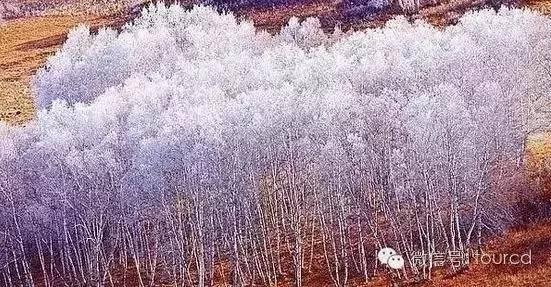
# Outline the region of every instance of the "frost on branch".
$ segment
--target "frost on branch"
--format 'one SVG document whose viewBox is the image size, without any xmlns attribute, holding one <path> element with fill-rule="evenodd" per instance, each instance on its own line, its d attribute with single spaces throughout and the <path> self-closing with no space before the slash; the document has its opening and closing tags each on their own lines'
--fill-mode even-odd
<svg viewBox="0 0 551 287">
<path fill-rule="evenodd" d="M 405 252 L 428 246 L 457 250 L 477 244 L 485 234 L 504 231 L 514 211 L 506 200 L 508 191 L 495 189 L 496 182 L 516 176 L 526 130 L 525 112 L 534 99 L 551 93 L 545 64 L 551 50 L 551 24 L 549 19 L 523 10 L 481 11 L 467 15 L 455 26 L 440 30 L 421 22 L 410 24 L 404 19 L 392 20 L 386 27 L 347 34 L 325 35 L 314 18 L 301 23 L 293 18 L 278 36 L 256 31 L 253 25 L 199 6 L 189 12 L 175 5 L 169 8 L 152 6 L 142 17 L 119 33 L 106 29 L 93 36 L 85 26 L 73 30 L 64 46 L 34 78 L 34 92 L 39 113 L 35 122 L 27 127 L 0 129 L 0 226 L 13 236 L 7 248 L 22 256 L 28 250 L 49 250 L 33 237 L 46 238 L 65 263 L 81 262 L 61 275 L 79 283 L 106 277 L 114 263 L 95 257 L 129 256 L 116 262 L 159 260 L 162 264 L 149 261 L 150 266 L 176 266 L 162 271 L 177 282 L 207 282 L 215 256 L 231 261 L 235 280 L 276 285 L 280 273 L 270 267 L 280 263 L 278 257 L 291 256 L 300 267 L 308 257 L 307 230 L 313 226 L 320 236 L 342 242 L 343 246 L 328 246 L 327 271 L 336 285 L 344 285 L 343 274 L 335 274 L 342 262 L 360 261 L 361 249 L 343 237 L 370 238 L 364 242 L 390 242 Z M 270 250 L 282 236 L 292 243 L 290 252 Z M 253 259 L 258 270 L 249 274 L 242 271 Z M 296 281 L 301 281 L 301 268 L 292 269 Z M 148 278 L 154 277 L 155 268 L 144 268 Z M 372 274 L 364 264 L 362 274 Z M 332 253 L 331 247 L 348 251 Z M 180 267 L 199 271 L 182 272 Z M 144 250 L 136 246 L 156 248 Z"/>
</svg>

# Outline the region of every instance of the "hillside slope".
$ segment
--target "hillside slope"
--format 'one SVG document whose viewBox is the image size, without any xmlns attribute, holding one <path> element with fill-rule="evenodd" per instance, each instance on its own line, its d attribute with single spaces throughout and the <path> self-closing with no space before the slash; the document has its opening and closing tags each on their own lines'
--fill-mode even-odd
<svg viewBox="0 0 551 287">
<path fill-rule="evenodd" d="M 13 10 L 18 13 L 9 14 L 16 19 L 3 22 L 0 27 L 0 121 L 15 123 L 24 123 L 32 118 L 34 111 L 29 89 L 30 79 L 36 70 L 44 64 L 46 59 L 63 43 L 69 30 L 81 23 L 96 27 L 118 27 L 137 16 L 137 12 L 148 0 L 130 1 L 114 1 L 109 5 L 100 7 L 91 5 L 89 1 L 81 0 L 53 1 L 11 0 L 4 3 L 4 7 L 22 7 Z M 300 18 L 319 17 L 323 26 L 330 31 L 335 25 L 339 25 L 344 29 L 362 29 L 380 26 L 396 15 L 392 12 L 381 11 L 374 14 L 356 13 L 351 7 L 343 8 L 339 1 L 329 1 L 311 2 L 307 1 L 288 5 L 280 5 L 269 8 L 264 7 L 254 8 L 249 7 L 235 11 L 241 18 L 253 21 L 258 28 L 274 32 L 279 30 L 293 15 Z M 454 23 L 463 12 L 485 5 L 485 0 L 454 0 L 435 6 L 426 7 L 421 10 L 418 17 L 436 25 L 446 25 Z M 526 7 L 551 14 L 551 1 L 541 0 L 530 0 L 522 4 Z M 189 5 L 194 1 L 184 1 Z"/>
</svg>

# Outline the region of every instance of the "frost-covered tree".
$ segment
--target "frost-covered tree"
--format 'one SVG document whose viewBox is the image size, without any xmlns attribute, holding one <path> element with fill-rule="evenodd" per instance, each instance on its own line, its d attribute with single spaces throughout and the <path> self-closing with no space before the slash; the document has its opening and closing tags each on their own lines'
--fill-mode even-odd
<svg viewBox="0 0 551 287">
<path fill-rule="evenodd" d="M 7 286 L 33 285 L 37 280 L 53 287 L 61 280 L 69 285 L 106 286 L 150 286 L 157 284 L 209 286 L 222 282 L 236 286 L 260 285 L 275 286 L 289 275 L 298 287 L 309 272 L 324 272 L 336 286 L 346 286 L 354 276 L 368 280 L 375 267 L 374 249 L 384 246 L 395 246 L 409 261 L 414 251 L 428 253 L 464 250 L 481 246 L 486 235 L 505 231 L 513 215 L 512 195 L 501 188 L 502 183 L 518 176 L 526 131 L 526 104 L 536 99 L 548 100 L 551 88 L 542 74 L 550 68 L 541 51 L 550 51 L 551 20 L 526 10 L 481 11 L 465 15 L 457 25 L 439 30 L 423 22 L 409 23 L 402 17 L 391 21 L 383 28 L 345 34 L 324 35 L 317 20 L 291 21 L 277 36 L 256 31 L 250 22 L 238 22 L 232 14 L 219 15 L 210 8 L 197 7 L 190 11 L 178 6 L 159 6 L 148 7 L 141 17 L 118 32 L 103 29 L 93 36 L 85 26 L 73 30 L 62 48 L 33 79 L 38 118 L 25 127 L 0 127 L 0 281 Z M 399 276 L 430 276 L 430 267 L 410 265 Z"/>
</svg>

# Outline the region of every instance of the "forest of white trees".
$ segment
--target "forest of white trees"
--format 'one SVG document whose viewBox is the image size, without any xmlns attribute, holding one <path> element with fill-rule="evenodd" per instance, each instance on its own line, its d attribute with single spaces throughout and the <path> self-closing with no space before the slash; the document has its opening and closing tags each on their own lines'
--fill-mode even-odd
<svg viewBox="0 0 551 287">
<path fill-rule="evenodd" d="M 324 34 L 317 19 L 293 20 L 276 35 L 256 31 L 252 23 L 237 21 L 233 15 L 220 15 L 210 8 L 197 7 L 190 11 L 178 7 L 153 6 L 121 31 L 102 30 L 93 35 L 86 26 L 72 30 L 66 43 L 37 74 L 33 82 L 37 119 L 23 127 L 0 125 L 0 286 L 210 286 L 223 283 L 227 286 L 273 286 L 290 281 L 300 287 L 306 274 L 317 268 L 331 278 L 334 286 L 347 286 L 351 277 L 369 280 L 376 270 L 376 249 L 389 245 L 403 255 L 407 266 L 396 274 L 403 278 L 430 278 L 432 265 L 419 268 L 410 262 L 413 252 L 433 253 L 478 248 L 487 237 L 504 231 L 514 218 L 514 203 L 522 177 L 525 136 L 533 127 L 528 116 L 551 91 L 551 19 L 523 10 L 480 11 L 466 14 L 457 25 L 441 29 L 419 22 L 411 24 L 401 18 L 390 21 L 384 28 L 356 32 Z"/>
</svg>

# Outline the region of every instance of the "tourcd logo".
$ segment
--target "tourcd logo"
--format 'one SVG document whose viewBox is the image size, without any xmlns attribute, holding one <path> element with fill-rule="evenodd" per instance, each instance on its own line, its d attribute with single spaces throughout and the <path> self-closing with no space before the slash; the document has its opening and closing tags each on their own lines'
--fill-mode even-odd
<svg viewBox="0 0 551 287">
<path fill-rule="evenodd" d="M 390 268 L 392 269 L 399 270 L 403 268 L 404 266 L 404 260 L 402 256 L 402 255 L 397 254 L 397 253 L 394 249 L 387 247 L 380 249 L 377 255 L 379 261 L 382 265 L 386 265 Z"/>
<path fill-rule="evenodd" d="M 510 265 L 528 265 L 532 264 L 532 251 L 529 249 L 526 253 L 520 254 L 516 253 L 508 254 L 498 254 L 488 253 L 481 251 L 459 251 L 435 252 L 428 254 L 423 254 L 416 252 L 409 256 L 412 266 L 419 267 L 431 266 L 438 267 L 443 267 L 447 262 L 451 265 L 458 267 L 462 265 L 469 265 L 470 263 L 486 265 L 492 264 L 497 265 L 505 264 Z M 404 257 L 396 252 L 393 248 L 386 247 L 379 250 L 377 254 L 377 258 L 381 265 L 385 265 L 394 270 L 400 270 L 404 268 L 405 262 Z"/>
</svg>

